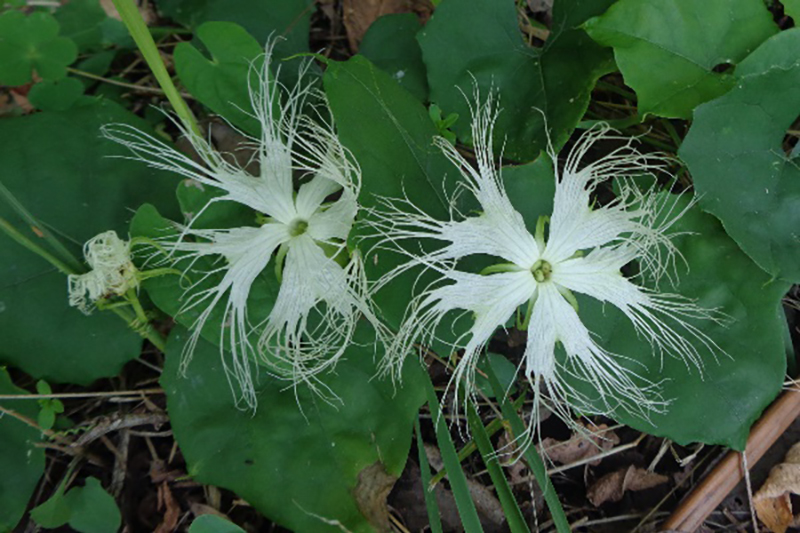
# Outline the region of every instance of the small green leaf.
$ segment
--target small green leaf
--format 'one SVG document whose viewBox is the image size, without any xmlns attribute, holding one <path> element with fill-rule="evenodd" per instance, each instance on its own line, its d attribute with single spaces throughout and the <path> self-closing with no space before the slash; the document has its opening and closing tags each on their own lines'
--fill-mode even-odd
<svg viewBox="0 0 800 533">
<path fill-rule="evenodd" d="M 66 75 L 66 67 L 77 59 L 77 47 L 72 40 L 58 36 L 59 24 L 51 15 L 38 11 L 27 16 L 19 11 L 13 10 L 0 14 L 0 84 L 16 86 L 31 82 L 33 70 L 45 80 L 54 80 L 62 78 Z"/>
<path fill-rule="evenodd" d="M 166 392 L 173 430 L 187 463 L 189 473 L 199 482 L 231 489 L 270 519 L 298 533 L 340 533 L 345 528 L 349 531 L 366 532 L 389 527 L 384 501 L 374 497 L 379 487 L 389 487 L 403 470 L 410 447 L 412 423 L 423 400 L 418 364 L 413 360 L 408 363 L 402 385 L 375 378 L 375 355 L 369 327 L 361 329 L 334 373 L 322 376 L 323 384 L 342 398 L 333 406 L 314 396 L 302 385 L 295 389 L 262 373 L 255 384 L 260 404 L 256 412 L 244 411 L 235 405 L 217 347 L 201 340 L 185 377 L 180 375 L 179 364 L 188 331 L 178 326 L 171 333 L 161 382 Z"/>
<path fill-rule="evenodd" d="M 310 18 L 315 9 L 313 0 L 161 0 L 158 5 L 160 12 L 193 29 L 207 21 L 223 21 L 238 24 L 248 31 L 263 48 L 269 38 L 277 36 L 282 37 L 276 43 L 275 55 L 278 60 L 309 51 Z M 288 85 L 293 84 L 294 64 L 287 64 L 282 70 L 281 80 Z"/>
<path fill-rule="evenodd" d="M 87 477 L 83 487 L 73 487 L 64 497 L 64 501 L 70 510 L 69 525 L 75 530 L 81 533 L 112 533 L 118 531 L 121 525 L 121 514 L 113 497 L 103 489 L 99 480 L 93 477 Z"/>
<path fill-rule="evenodd" d="M 194 520 L 189 529 L 189 533 L 246 533 L 243 529 L 228 520 L 211 514 L 209 514 L 200 516 Z"/>
<path fill-rule="evenodd" d="M 108 18 L 106 13 L 100 5 L 99 0 L 68 0 L 70 1 L 60 6 L 55 12 L 54 16 L 60 26 L 62 35 L 73 40 L 81 52 L 88 52 L 102 49 L 104 43 L 102 27 L 102 23 Z"/>
<path fill-rule="evenodd" d="M 693 0 L 662 0 L 655 2 L 644 0 L 619 0 L 603 15 L 587 21 L 583 27 L 598 43 L 613 47 L 617 63 L 627 84 L 637 92 L 640 116 L 650 113 L 671 118 L 690 118 L 693 109 L 699 104 L 710 100 L 728 91 L 735 83 L 735 77 L 732 73 L 716 72 L 715 68 L 735 65 L 778 30 L 762 0 L 711 0 L 700 2 Z"/>
<path fill-rule="evenodd" d="M 427 100 L 428 89 L 425 68 L 420 47 L 415 37 L 420 28 L 420 22 L 416 15 L 409 13 L 402 13 L 382 16 L 372 23 L 364 36 L 359 48 L 359 53 L 370 60 L 376 66 L 394 78 L 400 86 L 405 88 L 418 99 L 423 102 Z"/>
<path fill-rule="evenodd" d="M 590 16 L 602 13 L 612 0 L 583 1 L 579 0 L 560 0 L 555 3 L 550 35 L 542 48 L 535 48 L 526 43 L 520 30 L 516 4 L 511 0 L 444 0 L 418 36 L 427 70 L 431 101 L 438 103 L 446 113 L 457 113 L 461 118 L 453 127 L 462 142 L 471 143 L 471 116 L 469 107 L 472 103 L 475 83 L 484 101 L 493 90 L 498 94 L 501 111 L 495 126 L 495 146 L 504 146 L 504 156 L 517 161 L 532 161 L 547 145 L 548 132 L 556 148 L 566 141 L 587 108 L 591 92 L 597 79 L 612 69 L 611 54 L 592 41 L 583 30 L 573 29 Z"/>
<path fill-rule="evenodd" d="M 784 7 L 784 11 L 786 15 L 790 16 L 795 22 L 795 26 L 797 26 L 797 21 L 800 20 L 800 0 L 782 0 L 781 2 Z"/>
<path fill-rule="evenodd" d="M 196 30 L 197 36 L 208 50 L 212 58 L 208 59 L 189 42 L 180 43 L 175 49 L 174 56 L 178 76 L 183 84 L 199 101 L 237 126 L 254 135 L 260 135 L 261 129 L 257 119 L 249 115 L 251 108 L 248 86 L 259 83 L 257 77 L 263 67 L 264 48 L 246 31 L 238 25 L 228 22 L 207 22 Z"/>
<path fill-rule="evenodd" d="M 41 438 L 41 432 L 8 415 L 2 415 L 0 419 L 0 485 L 0 532 L 5 533 L 13 530 L 23 515 L 30 499 L 44 471 L 45 460 L 44 449 L 34 446 Z M 29 418 L 35 418 L 37 414 L 37 406 L 30 400 L 4 401 L 3 406 Z M 26 395 L 26 391 L 15 386 L 4 368 L 0 368 L 0 394 L 13 394 Z"/>
<path fill-rule="evenodd" d="M 738 70 L 742 77 L 735 88 L 723 96 L 696 109 L 694 122 L 680 150 L 680 156 L 687 164 L 693 178 L 701 207 L 719 218 L 730 235 L 753 260 L 774 277 L 795 282 L 800 281 L 800 168 L 793 154 L 785 154 L 782 143 L 785 134 L 800 114 L 800 64 L 796 52 L 800 44 L 800 29 L 791 29 L 774 36 L 743 62 Z"/>
<path fill-rule="evenodd" d="M 82 83 L 77 79 L 69 77 L 54 81 L 45 81 L 34 85 L 28 93 L 28 97 L 32 105 L 41 110 L 48 111 L 65 111 L 77 103 L 83 95 L 84 87 Z"/>
<path fill-rule="evenodd" d="M 38 506 L 32 509 L 30 513 L 31 518 L 40 526 L 44 528 L 51 529 L 57 528 L 64 525 L 68 522 L 71 515 L 71 510 L 68 504 L 65 500 L 63 492 L 63 482 L 50 498 Z"/>
</svg>

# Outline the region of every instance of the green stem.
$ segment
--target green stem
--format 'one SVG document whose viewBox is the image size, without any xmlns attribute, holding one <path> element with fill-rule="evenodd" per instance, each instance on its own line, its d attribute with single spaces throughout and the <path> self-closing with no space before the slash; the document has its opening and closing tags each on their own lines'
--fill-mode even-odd
<svg viewBox="0 0 800 533">
<path fill-rule="evenodd" d="M 110 310 L 113 312 L 125 321 L 131 329 L 140 333 L 145 338 L 151 342 L 157 349 L 163 353 L 166 353 L 166 341 L 163 336 L 159 333 L 148 323 L 142 326 L 137 324 L 137 317 L 128 310 L 123 308 L 114 308 Z"/>
<path fill-rule="evenodd" d="M 44 259 L 53 265 L 61 272 L 66 275 L 76 274 L 77 272 L 69 266 L 29 239 L 15 228 L 5 219 L 0 216 L 0 227 L 8 236 L 21 245 Z"/>
<path fill-rule="evenodd" d="M 122 19 L 170 103 L 181 120 L 195 135 L 201 135 L 198 125 L 191 111 L 175 86 L 164 64 L 151 34 L 146 24 L 133 0 L 112 0 Z"/>
<path fill-rule="evenodd" d="M 26 209 L 23 205 L 0 180 L 0 194 L 14 211 L 32 228 L 34 228 L 40 232 L 42 237 L 57 253 L 61 255 L 62 260 L 76 273 L 82 272 L 83 268 L 81 264 L 51 232 Z"/>
</svg>

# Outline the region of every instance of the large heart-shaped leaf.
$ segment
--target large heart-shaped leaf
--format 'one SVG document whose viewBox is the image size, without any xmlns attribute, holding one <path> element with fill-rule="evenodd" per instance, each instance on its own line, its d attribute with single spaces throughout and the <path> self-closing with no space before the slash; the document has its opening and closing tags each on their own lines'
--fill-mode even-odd
<svg viewBox="0 0 800 533">
<path fill-rule="evenodd" d="M 613 47 L 617 63 L 627 84 L 637 92 L 640 116 L 650 113 L 666 117 L 689 118 L 694 107 L 727 92 L 735 83 L 735 76 L 715 69 L 735 65 L 778 30 L 762 0 L 712 0 L 700 3 L 693 0 L 669 0 L 654 2 L 643 0 L 620 0 L 603 15 L 587 21 L 583 27 L 598 43 Z"/>
<path fill-rule="evenodd" d="M 402 387 L 375 378 L 374 348 L 369 338 L 369 328 L 364 328 L 339 364 L 335 373 L 323 377 L 325 384 L 341 397 L 342 404 L 330 405 L 313 396 L 302 386 L 295 390 L 262 374 L 256 388 L 259 400 L 258 412 L 238 410 L 231 397 L 217 348 L 203 341 L 198 346 L 187 378 L 179 376 L 179 359 L 188 333 L 180 327 L 173 330 L 168 345 L 166 364 L 161 382 L 166 392 L 172 428 L 188 465 L 188 471 L 198 482 L 216 485 L 232 490 L 272 520 L 299 533 L 389 530 L 384 496 L 403 470 L 409 449 L 412 424 L 423 398 L 418 366 L 410 361 Z"/>
<path fill-rule="evenodd" d="M 9 415 L 1 415 L 0 420 L 0 470 L 3 474 L 0 478 L 0 533 L 11 533 L 21 518 L 44 470 L 45 461 L 44 450 L 34 445 L 41 440 L 41 432 Z M 30 419 L 37 419 L 38 404 L 29 400 L 22 399 L 15 401 L 4 401 L 3 406 Z M 27 392 L 13 385 L 6 370 L 0 367 L 0 394 L 27 394 Z"/>
<path fill-rule="evenodd" d="M 197 37 L 207 49 L 212 58 L 207 58 L 196 48 L 188 42 L 181 43 L 176 47 L 174 55 L 176 70 L 181 81 L 193 96 L 212 110 L 250 134 L 259 135 L 261 130 L 258 120 L 252 116 L 248 86 L 258 83 L 257 75 L 263 67 L 263 59 L 256 61 L 264 52 L 264 48 L 242 27 L 230 22 L 206 22 L 196 29 Z"/>
<path fill-rule="evenodd" d="M 702 208 L 718 217 L 727 231 L 750 257 L 773 276 L 792 281 L 800 281 L 800 170 L 797 158 L 785 154 L 781 144 L 786 131 L 800 114 L 800 64 L 796 52 L 800 46 L 800 30 L 794 29 L 776 35 L 744 61 L 737 70 L 741 77 L 736 87 L 723 96 L 696 109 L 694 122 L 680 150 L 680 156 L 687 164 L 692 175 Z"/>
<path fill-rule="evenodd" d="M 147 130 L 145 123 L 117 105 L 107 101 L 93 101 L 65 112 L 51 112 L 0 121 L 0 158 L 3 162 L 2 183 L 31 214 L 69 245 L 77 258 L 84 242 L 99 233 L 113 228 L 124 239 L 130 212 L 148 198 L 158 202 L 171 196 L 175 180 L 140 163 L 111 157 L 125 154 L 124 149 L 100 137 L 99 128 L 108 123 L 125 122 Z M 112 313 L 98 312 L 88 317 L 68 305 L 66 278 L 47 262 L 0 233 L 0 248 L 3 252 L 0 268 L 3 283 L 0 289 L 0 361 L 19 367 L 35 377 L 86 384 L 100 377 L 117 374 L 125 362 L 139 355 L 142 339 Z M 0 215 L 18 227 L 29 238 L 42 243 L 34 228 L 29 228 L 7 203 L 0 199 Z"/>
<path fill-rule="evenodd" d="M 700 3 L 690 0 L 669 0 L 655 3 L 641 0 L 620 0 L 603 15 L 587 21 L 584 27 L 595 40 L 604 45 L 613 47 L 617 63 L 627 83 L 637 92 L 640 115 L 651 113 L 666 117 L 689 118 L 694 107 L 727 92 L 735 83 L 735 76 L 715 69 L 735 65 L 777 31 L 770 14 L 761 0 L 716 0 Z"/>
<path fill-rule="evenodd" d="M 580 316 L 589 329 L 600 336 L 600 343 L 607 351 L 634 359 L 631 368 L 652 382 L 663 381 L 663 398 L 671 401 L 664 414 L 653 414 L 649 422 L 619 411 L 616 418 L 621 422 L 646 432 L 671 439 L 681 444 L 696 442 L 726 445 L 738 450 L 743 450 L 752 423 L 781 390 L 786 368 L 783 338 L 785 319 L 781 307 L 781 299 L 788 287 L 786 283 L 773 282 L 738 248 L 715 219 L 694 206 L 673 227 L 674 232 L 686 232 L 673 241 L 686 261 L 688 272 L 683 272 L 678 287 L 660 287 L 667 292 L 675 292 L 697 301 L 698 305 L 708 309 L 715 308 L 729 316 L 727 323 L 722 325 L 707 320 L 691 322 L 720 348 L 715 355 L 689 335 L 684 337 L 695 345 L 704 362 L 703 375 L 680 359 L 666 357 L 662 362 L 652 354 L 652 347 L 635 332 L 631 324 L 618 309 L 587 298 L 580 298 Z M 677 209 L 683 207 L 688 199 L 680 199 Z"/>
<path fill-rule="evenodd" d="M 462 117 L 470 117 L 468 99 L 473 92 L 473 85 L 477 84 L 484 98 L 493 90 L 498 91 L 503 111 L 496 122 L 496 146 L 505 145 L 504 156 L 523 161 L 533 160 L 547 145 L 548 129 L 556 148 L 565 142 L 586 110 L 596 79 L 613 69 L 610 54 L 591 40 L 582 29 L 573 29 L 590 16 L 600 14 L 614 0 L 561 0 L 555 3 L 550 35 L 542 48 L 531 47 L 524 41 L 519 27 L 517 11 L 513 0 L 444 0 L 437 8 L 432 18 L 418 36 L 427 70 L 431 101 L 437 104 L 447 113 L 456 112 Z M 470 142 L 469 120 L 463 118 L 455 124 L 454 129 L 462 141 Z"/>
</svg>

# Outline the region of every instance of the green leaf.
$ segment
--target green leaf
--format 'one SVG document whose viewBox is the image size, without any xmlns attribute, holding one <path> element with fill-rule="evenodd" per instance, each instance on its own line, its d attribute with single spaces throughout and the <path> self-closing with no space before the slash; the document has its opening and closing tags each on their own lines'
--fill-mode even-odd
<svg viewBox="0 0 800 533">
<path fill-rule="evenodd" d="M 488 352 L 486 357 L 502 386 L 504 391 L 514 392 L 517 388 L 511 385 L 516 381 L 517 374 L 517 367 L 505 357 L 499 354 Z M 494 392 L 488 379 L 481 374 L 477 374 L 475 378 L 475 384 L 487 397 L 494 398 Z"/>
<path fill-rule="evenodd" d="M 313 0 L 160 0 L 159 10 L 165 15 L 190 28 L 195 28 L 206 21 L 222 21 L 237 23 L 246 30 L 263 46 L 271 36 L 279 36 L 283 38 L 276 43 L 276 58 L 284 58 L 296 54 L 310 51 L 308 42 L 310 27 L 310 17 L 315 10 Z"/>
<path fill-rule="evenodd" d="M 664 0 L 657 2 L 642 0 L 620 0 L 603 15 L 585 22 L 584 28 L 598 43 L 613 47 L 617 63 L 627 84 L 637 92 L 640 115 L 652 114 L 675 118 L 690 118 L 693 108 L 726 92 L 735 85 L 735 76 L 729 73 L 715 72 L 714 68 L 723 65 L 735 65 L 778 30 L 762 0 L 711 0 L 703 2 L 692 0 Z"/>
<path fill-rule="evenodd" d="M 789 16 L 796 21 L 800 19 L 800 0 L 782 0 L 781 2 L 784 7 L 785 14 Z M 797 25 L 797 23 L 794 24 Z"/>
<path fill-rule="evenodd" d="M 20 520 L 44 470 L 45 461 L 44 450 L 33 445 L 41 440 L 41 432 L 6 414 L 0 417 L 0 470 L 3 474 L 0 478 L 0 533 L 11 532 Z M 3 401 L 3 407 L 31 419 L 37 417 L 37 405 L 30 400 L 23 399 L 16 401 Z M 0 367 L 0 394 L 15 394 L 26 395 L 26 391 L 14 386 L 6 370 Z"/>
<path fill-rule="evenodd" d="M 83 487 L 72 488 L 64 497 L 64 501 L 70 510 L 69 525 L 75 530 L 81 533 L 109 533 L 118 531 L 121 525 L 121 514 L 113 497 L 103 489 L 99 480 L 93 477 L 88 477 Z"/>
<path fill-rule="evenodd" d="M 50 498 L 38 506 L 32 509 L 30 513 L 31 518 L 40 526 L 47 529 L 59 528 L 67 523 L 71 515 L 71 510 L 64 497 L 62 484 Z"/>
<path fill-rule="evenodd" d="M 106 13 L 100 5 L 99 0 L 71 0 L 60 6 L 55 12 L 54 16 L 60 26 L 62 35 L 73 40 L 81 52 L 100 50 L 104 44 L 102 24 L 108 17 Z"/>
<path fill-rule="evenodd" d="M 301 386 L 295 389 L 262 373 L 257 384 L 259 407 L 255 413 L 238 409 L 231 395 L 217 348 L 203 341 L 199 343 L 186 377 L 179 375 L 179 363 L 188 332 L 179 326 L 171 334 L 161 383 L 165 390 L 174 434 L 187 462 L 189 474 L 199 482 L 231 489 L 270 519 L 298 533 L 340 532 L 342 527 L 354 532 L 365 532 L 388 527 L 381 489 L 390 486 L 403 469 L 409 450 L 412 424 L 423 398 L 420 386 L 419 366 L 410 361 L 402 386 L 375 379 L 375 358 L 368 328 L 362 329 L 334 373 L 323 376 L 324 383 L 342 399 L 335 406 L 325 403 Z"/>
<path fill-rule="evenodd" d="M 740 250 L 714 218 L 694 206 L 670 229 L 681 234 L 673 240 L 689 269 L 681 273 L 680 283 L 675 287 L 661 287 L 662 291 L 675 292 L 696 301 L 699 306 L 708 309 L 716 308 L 728 315 L 731 323 L 721 325 L 708 320 L 690 322 L 715 342 L 724 353 L 713 354 L 691 336 L 683 336 L 697 348 L 704 365 L 703 375 L 680 359 L 665 357 L 662 363 L 645 339 L 637 335 L 631 324 L 617 308 L 579 296 L 581 319 L 588 329 L 599 336 L 598 343 L 607 351 L 636 359 L 630 368 L 653 382 L 663 381 L 663 397 L 671 401 L 665 414 L 653 414 L 649 422 L 621 412 L 614 416 L 618 421 L 645 432 L 670 439 L 683 445 L 695 442 L 725 445 L 737 450 L 743 450 L 751 426 L 782 388 L 786 367 L 782 336 L 784 318 L 780 300 L 790 285 L 779 282 L 769 283 L 769 277 Z M 688 200 L 681 197 L 674 212 L 680 212 Z"/>
<path fill-rule="evenodd" d="M 140 163 L 111 157 L 127 154 L 123 148 L 99 136 L 100 125 L 121 121 L 148 130 L 146 124 L 114 103 L 94 100 L 91 104 L 60 112 L 50 112 L 0 121 L 0 158 L 3 162 L 2 182 L 31 213 L 70 247 L 76 257 L 81 257 L 81 244 L 100 232 L 113 229 L 124 239 L 130 212 L 147 199 L 168 205 L 177 180 L 166 174 L 152 170 Z M 36 378 L 44 378 L 49 381 L 88 384 L 100 377 L 115 375 L 125 362 L 139 355 L 142 341 L 122 320 L 110 313 L 97 311 L 89 317 L 68 305 L 66 278 L 47 262 L 1 234 L 0 239 L 3 259 L 0 263 L 0 275 L 3 280 L 0 290 L 0 361 L 19 367 Z M 6 203 L 0 200 L 0 216 L 14 224 L 30 238 L 43 244 L 33 228 L 28 227 Z"/>
<path fill-rule="evenodd" d="M 403 88 L 388 74 L 378 69 L 362 56 L 356 56 L 345 62 L 331 62 L 328 66 L 323 81 L 342 143 L 351 150 L 361 168 L 363 176 L 360 204 L 365 207 L 378 207 L 380 198 L 402 198 L 406 196 L 416 205 L 429 214 L 443 218 L 447 217 L 446 182 L 451 184 L 458 172 L 432 143 L 437 131 L 426 109 L 413 95 Z M 376 302 L 390 325 L 398 327 L 402 319 L 417 273 L 409 272 L 396 280 L 376 295 Z M 363 246 L 368 279 L 377 279 L 404 259 L 400 255 L 391 252 L 371 250 L 367 244 Z"/>
<path fill-rule="evenodd" d="M 196 31 L 198 38 L 208 50 L 212 59 L 207 59 L 197 48 L 188 42 L 180 43 L 176 48 L 174 53 L 175 65 L 179 78 L 188 91 L 202 103 L 237 126 L 254 135 L 260 135 L 261 129 L 258 120 L 251 116 L 251 107 L 248 86 L 258 83 L 257 75 L 263 67 L 263 59 L 255 60 L 264 54 L 264 48 L 244 28 L 229 22 L 207 22 L 198 27 Z"/>
<path fill-rule="evenodd" d="M 743 76 L 736 87 L 724 96 L 697 108 L 694 122 L 680 150 L 680 156 L 687 164 L 693 178 L 701 207 L 719 218 L 730 235 L 753 260 L 774 277 L 796 282 L 800 280 L 800 242 L 797 237 L 800 224 L 800 169 L 795 158 L 786 155 L 781 145 L 785 134 L 800 113 L 800 95 L 797 90 L 800 80 L 800 63 L 795 52 L 800 45 L 800 29 L 792 29 L 776 35 L 744 61 L 738 70 Z"/>
<path fill-rule="evenodd" d="M 77 59 L 77 47 L 72 40 L 58 36 L 59 24 L 50 14 L 37 11 L 27 16 L 19 11 L 7 11 L 0 15 L 0 84 L 16 86 L 31 82 L 33 70 L 45 80 L 53 80 L 63 78 L 66 74 L 66 67 Z"/>
<path fill-rule="evenodd" d="M 428 90 L 425 68 L 420 47 L 415 37 L 420 28 L 420 22 L 416 15 L 409 13 L 402 13 L 382 16 L 372 23 L 360 44 L 359 53 L 370 60 L 373 64 L 397 80 L 398 84 L 405 88 L 418 99 L 423 102 L 427 100 Z"/>
<path fill-rule="evenodd" d="M 41 110 L 48 111 L 65 111 L 77 103 L 83 95 L 84 87 L 82 83 L 78 80 L 70 77 L 55 81 L 45 81 L 34 85 L 28 93 L 28 97 L 32 105 Z"/>
<path fill-rule="evenodd" d="M 597 79 L 611 70 L 610 54 L 597 45 L 581 29 L 573 29 L 589 16 L 601 13 L 613 0 L 588 1 L 582 0 L 561 0 L 555 3 L 550 35 L 542 49 L 531 47 L 523 39 L 519 26 L 517 9 L 513 0 L 444 0 L 418 36 L 427 70 L 431 101 L 437 103 L 447 113 L 457 112 L 461 118 L 453 127 L 461 141 L 471 143 L 469 104 L 473 101 L 473 86 L 477 83 L 482 99 L 486 99 L 491 91 L 498 91 L 502 110 L 495 127 L 495 146 L 505 146 L 504 156 L 513 160 L 532 161 L 547 144 L 544 118 L 556 149 L 566 141 L 587 108 L 591 92 Z"/>
<path fill-rule="evenodd" d="M 243 529 L 228 520 L 211 514 L 203 515 L 194 520 L 189 529 L 189 533 L 246 533 Z"/>
</svg>

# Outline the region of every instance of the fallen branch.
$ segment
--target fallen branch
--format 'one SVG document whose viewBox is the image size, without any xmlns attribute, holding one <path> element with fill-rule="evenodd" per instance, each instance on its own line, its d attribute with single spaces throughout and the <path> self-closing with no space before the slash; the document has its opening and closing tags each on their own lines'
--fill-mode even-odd
<svg viewBox="0 0 800 533">
<path fill-rule="evenodd" d="M 695 531 L 744 477 L 740 452 L 730 451 L 705 479 L 681 503 L 662 527 L 662 531 L 674 531 L 682 533 L 691 533 Z M 746 445 L 747 460 L 751 469 L 766 452 L 800 414 L 800 394 L 795 389 L 784 392 L 768 409 L 752 429 Z"/>
</svg>

